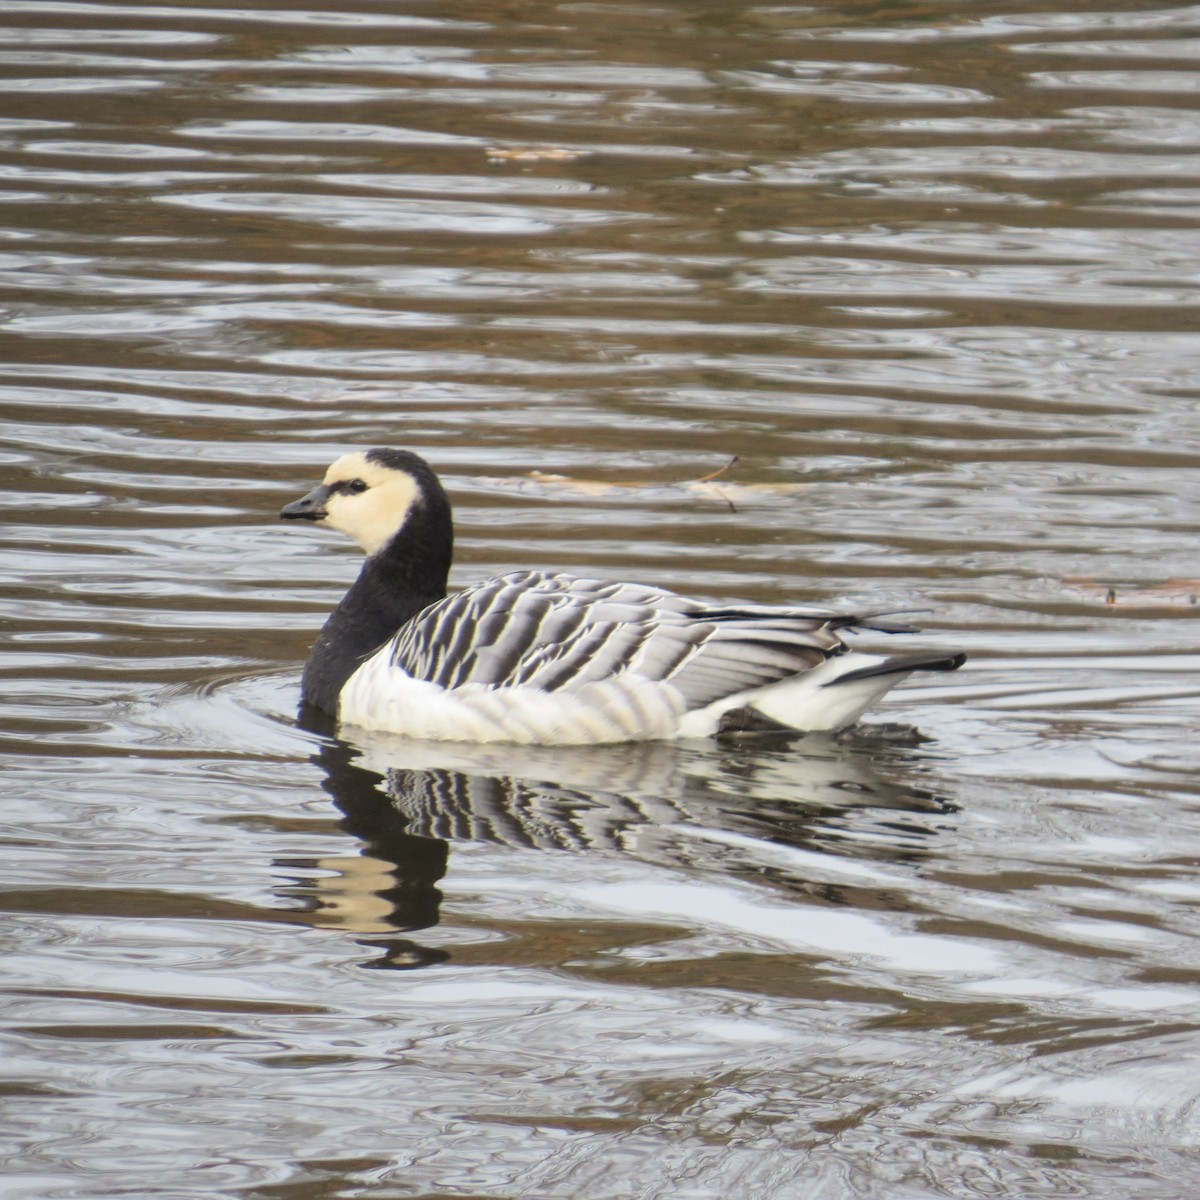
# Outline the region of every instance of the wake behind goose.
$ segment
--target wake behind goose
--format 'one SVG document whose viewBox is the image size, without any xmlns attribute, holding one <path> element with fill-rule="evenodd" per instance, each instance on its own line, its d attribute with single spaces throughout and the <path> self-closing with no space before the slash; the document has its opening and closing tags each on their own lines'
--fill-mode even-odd
<svg viewBox="0 0 1200 1200">
<path fill-rule="evenodd" d="M 888 656 L 852 652 L 838 634 L 842 631 L 914 632 L 911 628 L 870 616 L 768 605 L 719 605 L 636 583 L 613 583 L 528 570 L 489 579 L 449 597 L 445 591 L 454 547 L 451 507 L 441 483 L 426 461 L 409 451 L 379 448 L 345 454 L 332 464 L 318 488 L 284 508 L 280 516 L 329 526 L 350 535 L 368 554 L 360 574 L 322 628 L 303 672 L 303 701 L 349 724 L 428 740 L 565 745 L 702 737 L 745 730 L 830 731 L 848 727 L 874 702 L 913 671 L 954 671 L 966 658 L 962 653 L 916 653 Z"/>
</svg>

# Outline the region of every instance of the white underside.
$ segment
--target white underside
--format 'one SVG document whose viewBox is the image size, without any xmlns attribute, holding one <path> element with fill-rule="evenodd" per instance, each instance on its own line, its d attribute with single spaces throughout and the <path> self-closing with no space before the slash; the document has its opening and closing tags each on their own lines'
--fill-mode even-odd
<svg viewBox="0 0 1200 1200">
<path fill-rule="evenodd" d="M 651 680 L 628 671 L 604 681 L 551 692 L 531 687 L 495 687 L 473 684 L 449 690 L 410 677 L 392 663 L 387 647 L 362 665 L 344 686 L 340 695 L 339 718 L 344 723 L 422 740 L 550 745 L 580 745 L 706 737 L 715 733 L 724 712 L 750 706 L 772 720 L 799 731 L 832 731 L 851 725 L 871 704 L 907 675 L 906 671 L 843 683 L 836 681 L 847 673 L 885 661 L 883 657 L 852 653 L 837 656 L 805 674 L 766 687 L 736 694 L 688 712 L 682 694 L 669 682 Z"/>
</svg>

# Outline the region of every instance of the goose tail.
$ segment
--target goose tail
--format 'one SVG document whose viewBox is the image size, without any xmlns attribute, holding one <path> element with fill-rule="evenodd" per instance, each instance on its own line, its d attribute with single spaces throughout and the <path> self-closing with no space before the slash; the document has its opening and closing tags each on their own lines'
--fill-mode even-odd
<svg viewBox="0 0 1200 1200">
<path fill-rule="evenodd" d="M 813 670 L 768 686 L 739 698 L 743 705 L 778 725 L 803 732 L 823 732 L 840 730 L 854 723 L 867 709 L 907 676 L 916 671 L 952 671 L 961 666 L 967 657 L 961 652 L 936 654 L 916 652 L 890 656 L 878 656 L 854 652 L 834 656 Z"/>
</svg>

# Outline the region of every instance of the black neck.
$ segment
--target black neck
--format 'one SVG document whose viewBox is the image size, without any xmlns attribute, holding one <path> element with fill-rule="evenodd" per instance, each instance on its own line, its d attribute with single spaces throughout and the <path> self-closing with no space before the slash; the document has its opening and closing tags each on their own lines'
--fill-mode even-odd
<svg viewBox="0 0 1200 1200">
<path fill-rule="evenodd" d="M 381 550 L 367 559 L 357 579 L 325 623 L 313 647 L 302 677 L 303 702 L 336 716 L 339 692 L 355 670 L 397 633 L 402 626 L 425 607 L 445 597 L 452 554 L 452 528 L 449 504 L 444 495 L 427 495 L 417 502 L 399 533 Z"/>
</svg>

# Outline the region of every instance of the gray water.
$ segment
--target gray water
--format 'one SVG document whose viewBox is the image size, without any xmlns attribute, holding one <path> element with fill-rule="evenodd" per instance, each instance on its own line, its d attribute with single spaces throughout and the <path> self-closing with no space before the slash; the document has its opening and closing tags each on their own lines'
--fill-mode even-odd
<svg viewBox="0 0 1200 1200">
<path fill-rule="evenodd" d="M 1197 789 L 1200 220 L 1200 8 L 1141 3 L 634 4 L 370 0 L 290 6 L 6 0 L 0 8 L 0 442 L 3 671 L 2 1195 L 18 1200 L 83 1197 L 861 1200 L 984 1197 L 1175 1200 L 1200 1190 L 1200 796 Z M 703 596 L 914 611 L 929 645 L 969 651 L 968 668 L 900 688 L 850 737 L 761 746 L 644 746 L 554 752 L 348 741 L 295 725 L 298 673 L 316 628 L 358 569 L 354 547 L 275 519 L 348 446 L 415 448 L 442 472 L 458 511 L 457 585 L 506 569 L 547 568 L 666 584 Z"/>
</svg>

